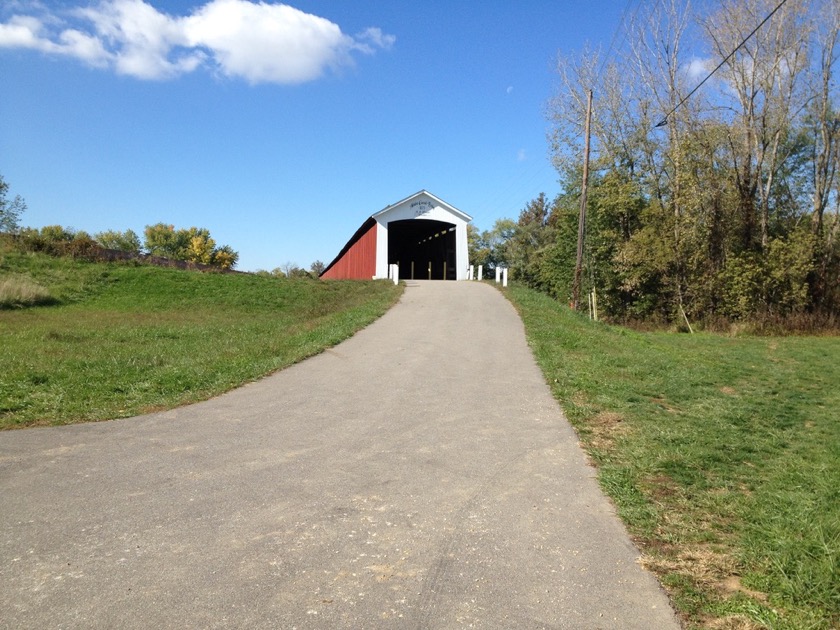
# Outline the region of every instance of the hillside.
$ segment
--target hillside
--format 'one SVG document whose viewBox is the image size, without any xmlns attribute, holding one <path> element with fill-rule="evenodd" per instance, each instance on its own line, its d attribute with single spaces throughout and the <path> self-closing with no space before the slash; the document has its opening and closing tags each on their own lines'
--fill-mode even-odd
<svg viewBox="0 0 840 630">
<path fill-rule="evenodd" d="M 203 273 L 127 263 L 95 263 L 18 251 L 0 244 L 0 286 L 25 286 L 39 294 L 32 306 L 11 305 L 0 296 L 0 376 L 0 428 L 69 423 L 125 417 L 202 400 L 282 368 L 340 342 L 384 313 L 397 299 L 401 290 L 387 282 L 323 282 L 306 279 L 282 279 L 245 274 Z"/>
</svg>

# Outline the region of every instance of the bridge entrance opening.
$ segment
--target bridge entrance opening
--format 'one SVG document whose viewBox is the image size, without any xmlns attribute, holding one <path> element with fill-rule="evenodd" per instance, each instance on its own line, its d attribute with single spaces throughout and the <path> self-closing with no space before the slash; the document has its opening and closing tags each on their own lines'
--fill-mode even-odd
<svg viewBox="0 0 840 630">
<path fill-rule="evenodd" d="M 457 280 L 456 259 L 456 227 L 453 223 L 424 219 L 409 219 L 389 222 L 387 226 L 388 232 L 388 264 L 398 264 L 400 279 L 431 280 Z"/>
</svg>

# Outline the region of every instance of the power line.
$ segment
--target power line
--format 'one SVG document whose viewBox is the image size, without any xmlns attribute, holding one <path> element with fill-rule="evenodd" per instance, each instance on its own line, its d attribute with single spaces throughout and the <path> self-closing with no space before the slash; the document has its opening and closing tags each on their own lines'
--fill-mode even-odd
<svg viewBox="0 0 840 630">
<path fill-rule="evenodd" d="M 516 175 L 509 178 L 506 185 L 501 188 L 502 192 L 497 194 L 493 194 L 493 201 L 484 204 L 484 213 L 490 217 L 496 217 L 503 216 L 514 219 L 527 202 L 536 197 L 539 192 L 550 192 L 541 184 L 537 185 L 538 179 L 548 174 L 557 175 L 548 164 L 541 161 L 535 161 L 532 166 L 521 171 Z"/>
<path fill-rule="evenodd" d="M 529 197 L 525 203 L 535 197 L 538 192 L 545 192 L 541 186 L 539 190 L 535 189 L 533 185 L 541 175 L 549 170 L 555 171 L 546 164 L 541 162 L 525 172 L 520 172 L 518 176 L 512 177 L 501 195 L 495 195 L 495 202 L 489 205 L 490 214 L 504 214 L 510 212 L 516 202 L 515 199 L 520 200 L 524 197 Z M 619 22 L 613 33 L 609 46 L 596 76 L 601 75 L 614 49 L 621 49 L 627 37 L 627 24 L 635 19 L 644 0 L 627 0 Z"/>
<path fill-rule="evenodd" d="M 713 75 L 763 26 L 788 0 L 782 0 L 753 30 L 742 40 L 740 44 L 727 55 L 702 81 L 671 110 L 663 118 L 660 122 L 655 125 L 655 128 L 665 126 L 668 122 L 668 118 L 684 103 Z"/>
</svg>

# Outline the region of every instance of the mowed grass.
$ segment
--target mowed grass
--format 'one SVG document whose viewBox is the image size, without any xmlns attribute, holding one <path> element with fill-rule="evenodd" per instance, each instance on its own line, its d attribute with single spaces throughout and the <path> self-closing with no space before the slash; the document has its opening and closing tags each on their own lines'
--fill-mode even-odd
<svg viewBox="0 0 840 630">
<path fill-rule="evenodd" d="M 0 309 L 0 428 L 63 424 L 131 416 L 203 400 L 294 363 L 342 341 L 383 314 L 399 297 L 401 289 L 388 282 L 326 282 L 304 279 L 290 280 L 242 274 L 203 273 L 139 265 L 89 263 L 7 250 L 0 250 L 0 277 L 26 278 L 48 291 L 53 305 Z"/>
<path fill-rule="evenodd" d="M 644 563 L 659 575 L 688 627 L 808 629 L 840 627 L 840 339 L 828 337 L 759 338 L 636 332 L 592 322 L 543 295 L 514 286 L 507 293 L 523 317 L 530 345 L 549 383 L 597 467 L 601 483 L 642 550 Z"/>
</svg>

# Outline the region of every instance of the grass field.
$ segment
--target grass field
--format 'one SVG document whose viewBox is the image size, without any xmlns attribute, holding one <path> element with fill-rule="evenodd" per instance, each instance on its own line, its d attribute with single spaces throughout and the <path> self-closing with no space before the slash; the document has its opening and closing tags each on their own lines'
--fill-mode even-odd
<svg viewBox="0 0 840 630">
<path fill-rule="evenodd" d="M 323 282 L 305 279 L 289 280 L 243 274 L 202 273 L 141 265 L 94 263 L 24 253 L 0 248 L 0 280 L 7 302 L 0 310 L 0 428 L 69 423 L 130 416 L 205 399 L 296 362 L 346 338 L 384 313 L 398 298 L 401 290 L 388 282 Z M 34 306 L 20 307 L 20 294 L 31 295 Z"/>
<path fill-rule="evenodd" d="M 549 383 L 598 469 L 600 481 L 640 546 L 646 565 L 659 575 L 688 627 L 808 629 L 840 628 L 840 339 L 835 337 L 727 337 L 702 334 L 640 333 L 592 322 L 543 295 L 514 286 L 506 293 L 521 312 L 532 348 Z"/>
</svg>

